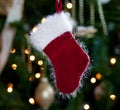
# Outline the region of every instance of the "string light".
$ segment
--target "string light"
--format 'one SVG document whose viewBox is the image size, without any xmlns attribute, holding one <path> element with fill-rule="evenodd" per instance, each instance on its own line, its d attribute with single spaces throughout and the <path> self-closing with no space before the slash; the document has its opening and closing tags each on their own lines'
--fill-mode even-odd
<svg viewBox="0 0 120 110">
<path fill-rule="evenodd" d="M 13 88 L 9 87 L 8 86 L 7 90 L 10 94 L 13 90 Z"/>
<path fill-rule="evenodd" d="M 8 91 L 8 93 L 12 93 L 13 91 L 13 84 L 12 83 L 8 83 L 7 93 Z"/>
<path fill-rule="evenodd" d="M 37 31 L 37 26 L 33 27 L 32 31 L 35 32 Z"/>
<path fill-rule="evenodd" d="M 29 98 L 29 103 L 33 105 L 35 104 L 35 102 L 34 98 Z"/>
<path fill-rule="evenodd" d="M 11 67 L 14 71 L 15 70 L 17 69 L 17 65 L 16 64 L 12 64 Z"/>
<path fill-rule="evenodd" d="M 10 54 L 11 52 L 12 54 L 16 52 L 16 49 L 15 48 L 11 48 L 10 50 Z"/>
<path fill-rule="evenodd" d="M 41 60 L 39 60 L 38 63 L 38 65 L 41 65 L 39 66 L 43 65 L 43 61 Z"/>
<path fill-rule="evenodd" d="M 40 73 L 36 73 L 35 76 L 35 78 L 40 78 L 41 76 L 41 74 Z"/>
<path fill-rule="evenodd" d="M 41 23 L 45 23 L 46 22 L 46 18 L 42 18 Z"/>
<path fill-rule="evenodd" d="M 30 55 L 30 59 L 29 57 L 30 61 L 34 61 L 35 60 L 35 56 L 34 55 Z"/>
<path fill-rule="evenodd" d="M 96 79 L 99 80 L 103 77 L 102 76 L 101 73 L 97 73 L 96 75 Z"/>
<path fill-rule="evenodd" d="M 115 96 L 117 95 L 111 94 L 110 97 L 111 100 L 116 100 L 117 97 Z"/>
<path fill-rule="evenodd" d="M 110 59 L 110 62 L 113 66 L 116 62 L 116 57 L 115 59 L 114 57 Z"/>
<path fill-rule="evenodd" d="M 26 54 L 30 54 L 30 51 L 27 49 L 25 49 L 24 52 Z"/>
<path fill-rule="evenodd" d="M 41 70 L 44 70 L 44 68 L 41 68 Z"/>
<path fill-rule="evenodd" d="M 86 104 L 82 107 L 86 110 L 89 110 L 90 107 L 89 104 Z"/>
<path fill-rule="evenodd" d="M 72 3 L 68 2 L 66 5 L 66 6 L 68 9 L 72 9 Z"/>
<path fill-rule="evenodd" d="M 92 77 L 90 81 L 92 83 L 96 83 L 96 78 Z"/>
<path fill-rule="evenodd" d="M 34 80 L 34 77 L 32 76 L 30 76 L 29 79 L 30 82 Z"/>
</svg>

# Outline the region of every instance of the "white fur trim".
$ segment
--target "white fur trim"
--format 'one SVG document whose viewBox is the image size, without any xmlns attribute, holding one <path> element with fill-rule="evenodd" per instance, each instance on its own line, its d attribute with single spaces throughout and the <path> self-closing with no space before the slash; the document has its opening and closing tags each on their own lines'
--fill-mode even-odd
<svg viewBox="0 0 120 110">
<path fill-rule="evenodd" d="M 63 12 L 59 13 L 55 13 L 54 15 L 51 15 L 46 18 L 46 22 L 42 23 L 37 25 L 37 29 L 33 28 L 35 29 L 30 33 L 30 40 L 32 44 L 38 51 L 42 51 L 50 42 L 63 33 L 67 31 L 73 32 L 72 31 L 72 30 L 74 23 L 71 19 L 70 16 L 70 14 Z"/>
</svg>

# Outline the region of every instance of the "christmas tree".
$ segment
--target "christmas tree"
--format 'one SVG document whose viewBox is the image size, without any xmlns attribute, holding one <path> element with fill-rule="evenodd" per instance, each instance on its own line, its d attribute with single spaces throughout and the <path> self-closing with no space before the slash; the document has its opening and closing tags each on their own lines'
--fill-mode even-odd
<svg viewBox="0 0 120 110">
<path fill-rule="evenodd" d="M 55 80 L 51 78 L 52 68 L 53 68 L 49 62 L 47 57 L 41 52 L 39 52 L 30 44 L 29 37 L 31 30 L 35 31 L 37 23 L 42 23 L 46 22 L 46 16 L 50 15 L 55 13 L 55 0 L 0 0 L 0 64 L 0 109 L 3 110 L 119 110 L 120 108 L 120 95 L 119 91 L 120 83 L 120 67 L 119 69 L 120 61 L 120 30 L 119 32 L 120 24 L 120 1 L 118 0 L 61 0 L 63 5 L 62 9 L 70 13 L 71 17 L 75 20 L 76 24 L 73 31 L 76 40 L 82 42 L 86 46 L 81 46 L 87 50 L 91 60 L 90 66 L 86 77 L 83 77 L 82 81 L 83 85 L 79 92 L 73 95 L 73 97 L 67 98 L 64 99 L 57 91 L 54 85 L 53 80 Z"/>
</svg>

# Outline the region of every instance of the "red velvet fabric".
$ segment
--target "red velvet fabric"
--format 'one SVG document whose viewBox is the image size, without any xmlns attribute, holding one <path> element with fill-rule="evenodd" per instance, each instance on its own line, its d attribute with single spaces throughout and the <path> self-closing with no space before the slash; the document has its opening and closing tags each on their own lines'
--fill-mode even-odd
<svg viewBox="0 0 120 110">
<path fill-rule="evenodd" d="M 83 50 L 77 43 L 70 32 L 65 32 L 52 41 L 45 47 L 44 51 L 48 56 L 52 63 L 54 68 L 56 79 L 56 85 L 59 91 L 60 91 L 64 94 L 69 94 L 75 91 L 79 86 L 80 79 L 82 75 L 88 66 L 90 61 L 89 57 L 88 56 Z"/>
</svg>

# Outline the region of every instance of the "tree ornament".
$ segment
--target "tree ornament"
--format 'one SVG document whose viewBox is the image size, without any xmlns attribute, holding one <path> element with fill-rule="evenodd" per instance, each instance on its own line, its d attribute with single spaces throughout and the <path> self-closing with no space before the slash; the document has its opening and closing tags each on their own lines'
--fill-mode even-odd
<svg viewBox="0 0 120 110">
<path fill-rule="evenodd" d="M 94 27 L 95 23 L 95 13 L 94 6 L 94 2 L 95 1 L 91 0 L 90 5 L 90 26 L 84 26 L 84 21 L 85 23 L 84 16 L 84 0 L 79 0 L 79 21 L 80 25 L 76 27 L 76 33 L 75 33 L 77 37 L 86 36 L 90 38 L 93 37 L 93 33 L 94 35 L 97 31 L 98 30 Z"/>
<path fill-rule="evenodd" d="M 32 31 L 30 34 L 30 40 L 34 47 L 39 51 L 44 51 L 44 53 L 48 56 L 50 60 L 53 65 L 55 74 L 56 82 L 56 86 L 59 91 L 63 94 L 68 95 L 66 94 L 71 94 L 77 91 L 81 85 L 80 81 L 81 81 L 83 74 L 86 70 L 90 62 L 90 60 L 86 52 L 79 46 L 74 37 L 72 34 L 73 22 L 70 17 L 66 12 L 62 11 L 62 4 L 60 0 L 56 0 L 56 11 L 58 12 L 53 15 L 51 15 L 46 18 L 46 22 L 39 24 L 38 25 L 36 31 Z"/>
<path fill-rule="evenodd" d="M 108 35 L 108 33 L 106 21 L 104 15 L 102 4 L 103 3 L 99 0 L 97 0 L 98 10 L 100 18 L 102 25 L 104 34 L 107 35 Z"/>
<path fill-rule="evenodd" d="M 104 96 L 106 95 L 106 90 L 107 92 L 106 87 L 108 90 L 107 84 L 105 82 L 101 82 L 99 85 L 98 84 L 94 90 L 94 94 L 95 100 L 99 100 Z"/>
<path fill-rule="evenodd" d="M 80 3 L 79 8 L 79 19 L 80 27 L 79 25 L 76 29 L 76 33 L 77 37 L 78 37 L 82 36 L 87 35 L 87 37 L 93 37 L 91 35 L 97 32 L 97 29 L 93 26 L 95 26 L 95 10 L 94 6 L 95 8 L 94 4 L 94 0 L 91 0 L 90 3 L 90 26 L 87 27 L 82 25 L 84 25 L 84 0 L 79 0 L 79 5 Z M 106 21 L 104 15 L 102 4 L 103 2 L 107 2 L 108 0 L 103 1 L 105 0 L 97 0 L 98 10 L 99 15 L 103 29 L 104 35 L 108 35 L 108 33 Z"/>
<path fill-rule="evenodd" d="M 78 37 L 87 35 L 91 35 L 97 32 L 97 29 L 95 27 L 91 26 L 86 27 L 84 26 L 78 26 L 76 29 L 76 34 Z"/>
<path fill-rule="evenodd" d="M 35 91 L 35 95 L 34 96 L 36 103 L 40 105 L 44 110 L 47 110 L 54 100 L 54 93 L 55 95 L 53 88 L 52 87 L 48 82 L 47 78 L 43 77 L 42 77 Z"/>
</svg>

